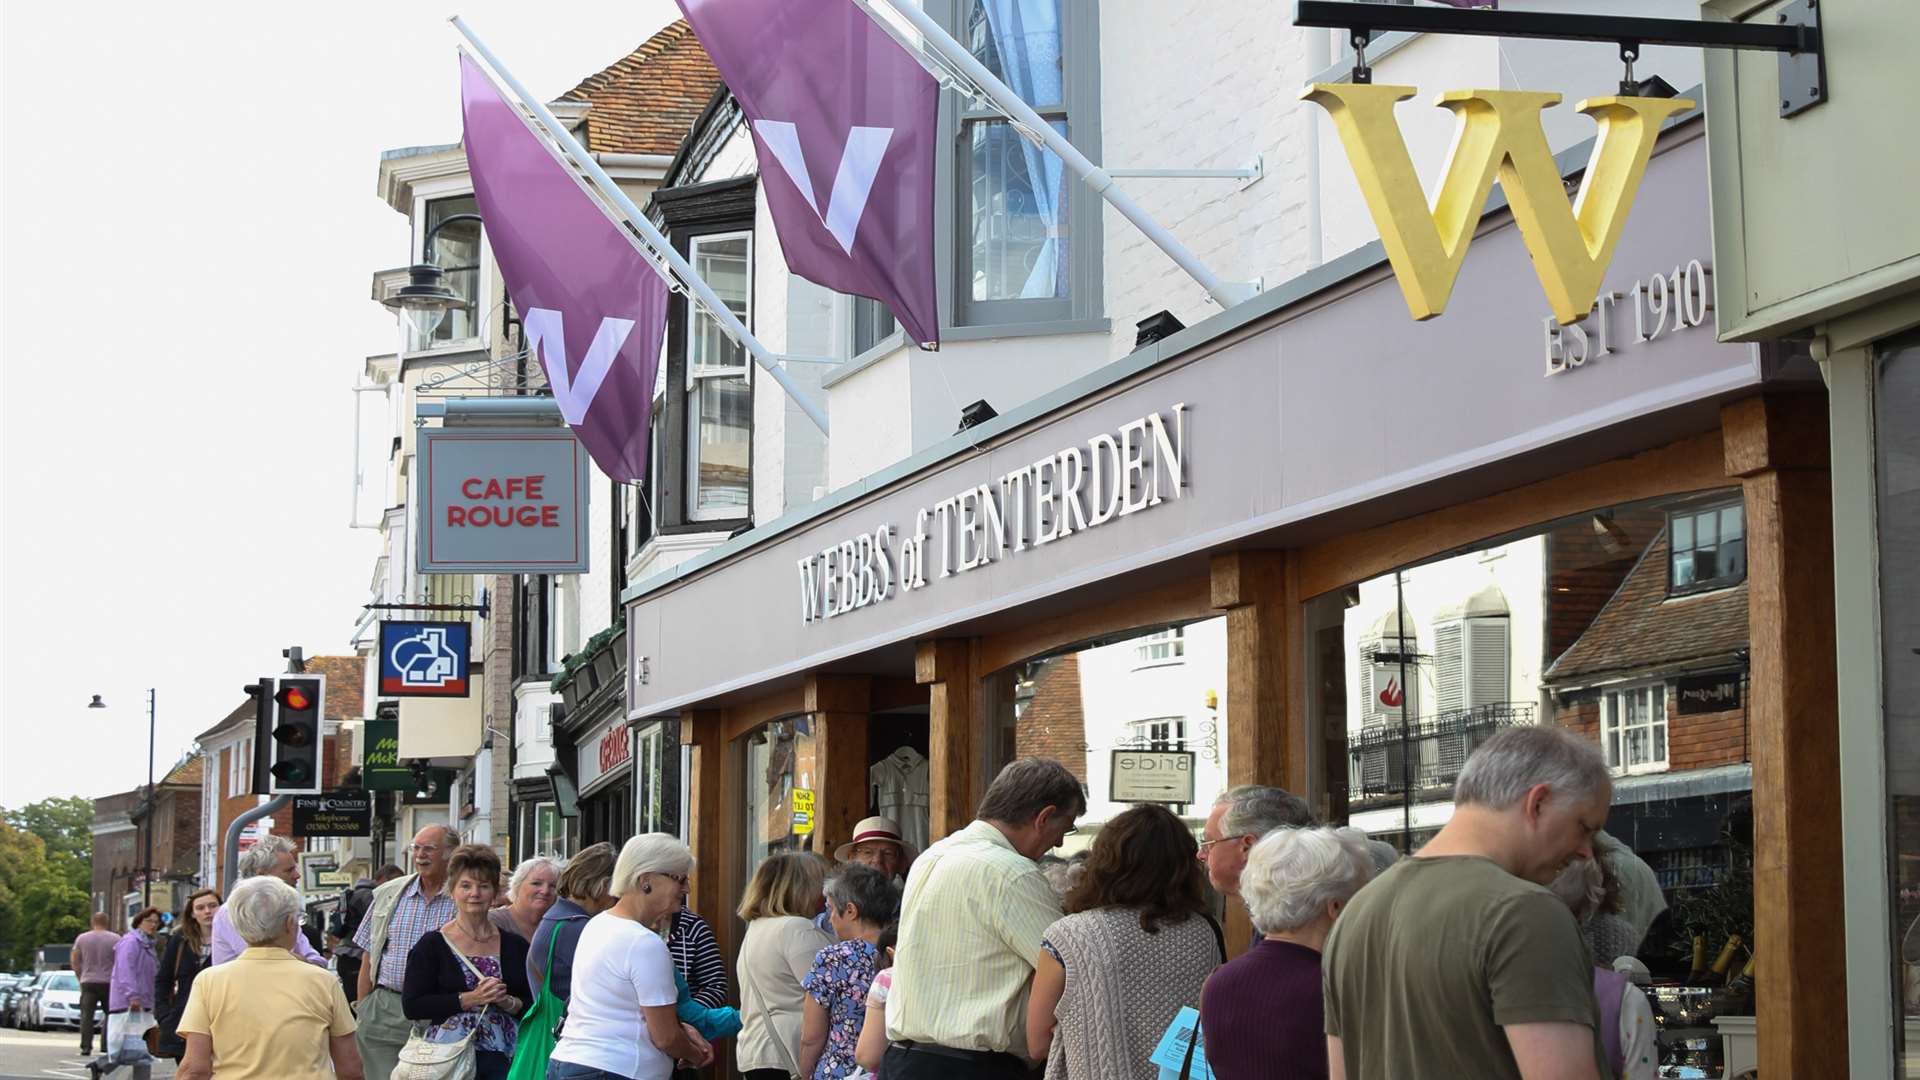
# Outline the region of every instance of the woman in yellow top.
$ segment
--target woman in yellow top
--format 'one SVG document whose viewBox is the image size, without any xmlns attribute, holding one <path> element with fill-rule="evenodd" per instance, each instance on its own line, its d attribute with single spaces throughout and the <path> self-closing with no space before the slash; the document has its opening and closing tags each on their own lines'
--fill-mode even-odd
<svg viewBox="0 0 1920 1080">
<path fill-rule="evenodd" d="M 291 952 L 299 933 L 300 898 L 290 886 L 269 875 L 242 880 L 228 899 L 225 911 L 248 948 L 232 961 L 199 974 L 176 1030 L 186 1041 L 186 1054 L 177 1074 L 178 1080 L 364 1080 L 363 1068 L 353 1037 L 355 1022 L 338 981 L 328 972 L 305 962 Z"/>
</svg>

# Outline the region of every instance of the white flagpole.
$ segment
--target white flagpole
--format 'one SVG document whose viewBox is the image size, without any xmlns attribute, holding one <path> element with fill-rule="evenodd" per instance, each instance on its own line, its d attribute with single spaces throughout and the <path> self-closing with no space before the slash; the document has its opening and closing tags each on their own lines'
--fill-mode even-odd
<svg viewBox="0 0 1920 1080">
<path fill-rule="evenodd" d="M 803 392 L 781 365 L 776 357 L 748 330 L 590 154 L 505 67 L 458 15 L 449 20 L 551 135 L 583 169 L 596 187 L 626 215 L 628 221 L 669 265 L 675 275 L 735 342 L 744 347 L 758 364 L 765 369 L 825 435 L 828 431 L 828 420 L 820 405 Z"/>
<path fill-rule="evenodd" d="M 916 28 L 941 58 L 973 81 L 1004 113 L 1028 128 L 1097 194 L 1106 200 L 1207 291 L 1223 309 L 1250 298 L 1256 290 L 1249 284 L 1223 282 L 1180 242 L 1115 185 L 1111 175 L 1094 164 L 938 24 L 922 7 L 911 1 L 885 0 L 891 10 Z M 871 0 L 856 0 L 856 4 L 885 29 L 886 19 L 869 6 Z"/>
</svg>

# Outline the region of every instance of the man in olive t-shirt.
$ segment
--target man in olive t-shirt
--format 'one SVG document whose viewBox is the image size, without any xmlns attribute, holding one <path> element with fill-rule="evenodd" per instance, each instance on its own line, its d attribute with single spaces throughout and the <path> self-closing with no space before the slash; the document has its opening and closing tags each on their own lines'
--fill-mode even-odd
<svg viewBox="0 0 1920 1080">
<path fill-rule="evenodd" d="M 1324 951 L 1325 1022 L 1332 1080 L 1402 1080 L 1414 1077 L 1465 1077 L 1510 1080 L 1598 1080 L 1608 1072 L 1600 1042 L 1590 954 L 1568 909 L 1543 886 L 1574 856 L 1591 857 L 1591 838 L 1603 826 L 1611 796 L 1611 781 L 1596 746 L 1557 728 L 1525 727 L 1503 731 L 1476 750 L 1458 777 L 1455 815 L 1430 843 L 1362 889 L 1337 919 Z"/>
</svg>

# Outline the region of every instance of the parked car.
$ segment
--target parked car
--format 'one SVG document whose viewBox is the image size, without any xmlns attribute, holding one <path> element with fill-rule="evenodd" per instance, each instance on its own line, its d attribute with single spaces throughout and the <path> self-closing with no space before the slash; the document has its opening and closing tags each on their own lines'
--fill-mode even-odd
<svg viewBox="0 0 1920 1080">
<path fill-rule="evenodd" d="M 81 1014 L 79 1005 L 81 990 L 76 974 L 70 970 L 44 972 L 36 988 L 33 1006 L 34 1030 L 43 1030 L 54 1026 L 78 1029 Z"/>
<path fill-rule="evenodd" d="M 14 1027 L 14 1003 L 20 997 L 24 996 L 26 986 L 29 981 L 10 975 L 0 976 L 0 1027 Z"/>
<path fill-rule="evenodd" d="M 20 988 L 15 997 L 12 1007 L 13 1025 L 18 1028 L 31 1030 L 33 1026 L 33 1005 L 39 991 L 40 978 L 46 978 L 42 976 Z"/>
</svg>

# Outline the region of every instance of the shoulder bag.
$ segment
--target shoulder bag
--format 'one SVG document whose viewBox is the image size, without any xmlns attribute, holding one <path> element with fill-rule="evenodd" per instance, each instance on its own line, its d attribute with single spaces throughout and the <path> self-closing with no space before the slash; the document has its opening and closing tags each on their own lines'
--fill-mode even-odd
<svg viewBox="0 0 1920 1080">
<path fill-rule="evenodd" d="M 391 1075 L 391 1080 L 474 1080 L 477 1068 L 475 1038 L 478 1029 L 477 1025 L 458 1041 L 447 1043 L 429 1042 L 422 1034 L 422 1025 L 415 1025 L 398 1056 L 398 1063 Z M 457 959 L 478 981 L 486 978 L 442 933 L 442 940 Z M 485 1005 L 480 1011 L 482 1018 L 492 1005 Z"/>
<path fill-rule="evenodd" d="M 508 1074 L 508 1080 L 545 1080 L 550 1059 L 557 1042 L 555 1031 L 565 1005 L 551 990 L 554 959 L 559 933 L 557 924 L 549 942 L 549 953 L 541 985 L 532 1004 L 519 1020 L 517 1041 Z"/>
<path fill-rule="evenodd" d="M 1195 1051 L 1202 1043 L 1202 1032 L 1197 1020 L 1188 1046 L 1178 1080 L 1190 1080 Z M 1210 913 L 1202 912 L 1202 916 L 1208 922 L 1213 934 L 1221 964 L 1225 964 L 1227 960 L 1223 929 Z"/>
</svg>

